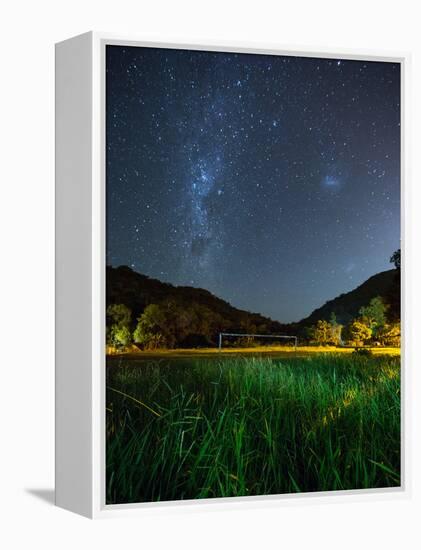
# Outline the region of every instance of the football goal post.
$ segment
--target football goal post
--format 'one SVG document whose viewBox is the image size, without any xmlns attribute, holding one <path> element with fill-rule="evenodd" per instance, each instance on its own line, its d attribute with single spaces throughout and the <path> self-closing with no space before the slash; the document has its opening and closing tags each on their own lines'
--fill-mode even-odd
<svg viewBox="0 0 421 550">
<path fill-rule="evenodd" d="M 233 338 L 237 337 L 246 338 L 269 339 L 292 340 L 294 347 L 294 351 L 298 350 L 297 349 L 298 340 L 297 336 L 278 335 L 266 334 L 259 334 L 237 333 L 230 333 L 221 332 L 219 335 L 218 349 L 221 351 L 223 346 L 223 338 L 226 337 Z"/>
</svg>

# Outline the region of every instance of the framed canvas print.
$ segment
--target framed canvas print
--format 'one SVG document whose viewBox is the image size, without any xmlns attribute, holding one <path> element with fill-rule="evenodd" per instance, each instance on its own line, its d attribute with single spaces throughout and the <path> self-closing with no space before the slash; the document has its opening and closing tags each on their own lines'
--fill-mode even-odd
<svg viewBox="0 0 421 550">
<path fill-rule="evenodd" d="M 371 494 L 405 492 L 405 366 L 402 357 L 404 325 L 401 294 L 404 266 L 404 115 L 405 56 L 302 51 L 227 45 L 154 44 L 89 33 L 56 45 L 56 255 L 57 259 L 56 456 L 56 504 L 93 518 L 125 509 L 188 503 L 225 504 L 308 495 L 323 498 L 370 498 Z"/>
</svg>

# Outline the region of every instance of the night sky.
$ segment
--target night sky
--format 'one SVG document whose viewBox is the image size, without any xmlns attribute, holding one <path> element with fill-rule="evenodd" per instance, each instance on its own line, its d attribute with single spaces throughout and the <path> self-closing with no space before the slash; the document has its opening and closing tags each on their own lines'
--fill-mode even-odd
<svg viewBox="0 0 421 550">
<path fill-rule="evenodd" d="M 375 62 L 112 46 L 107 46 L 106 122 L 107 144 L 107 264 L 126 265 L 143 274 L 171 283 L 205 288 L 233 305 L 287 322 L 301 319 L 328 300 L 354 288 L 374 274 L 392 267 L 388 259 L 400 244 L 400 64 Z"/>
</svg>

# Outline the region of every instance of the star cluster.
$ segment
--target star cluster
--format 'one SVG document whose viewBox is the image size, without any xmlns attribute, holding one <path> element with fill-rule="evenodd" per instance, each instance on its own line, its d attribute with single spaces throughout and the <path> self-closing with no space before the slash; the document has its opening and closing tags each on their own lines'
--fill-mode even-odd
<svg viewBox="0 0 421 550">
<path fill-rule="evenodd" d="M 115 46 L 107 46 L 106 65 L 107 217 L 107 263 L 114 265 L 127 264 L 137 271 L 177 285 L 189 285 L 205 288 L 236 306 L 261 313 L 281 321 L 298 320 L 325 301 L 351 289 L 375 273 L 390 267 L 387 260 L 400 243 L 400 66 L 392 63 Z"/>
</svg>

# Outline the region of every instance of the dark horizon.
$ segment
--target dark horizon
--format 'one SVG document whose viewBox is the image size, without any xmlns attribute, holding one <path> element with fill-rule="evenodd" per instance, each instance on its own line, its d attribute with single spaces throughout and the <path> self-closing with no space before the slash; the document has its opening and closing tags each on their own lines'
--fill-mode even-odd
<svg viewBox="0 0 421 550">
<path fill-rule="evenodd" d="M 372 275 L 393 268 L 388 259 L 400 245 L 400 66 L 392 63 L 128 47 L 107 46 L 107 265 L 126 265 L 140 273 L 174 285 L 204 288 L 239 309 L 256 312 L 284 323 L 299 321 L 324 303 L 359 286 Z"/>
</svg>

